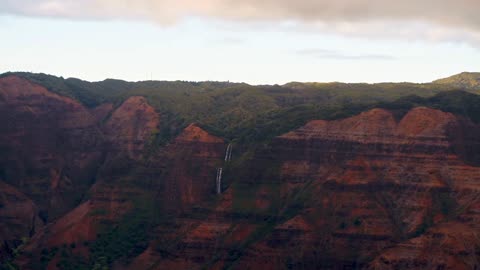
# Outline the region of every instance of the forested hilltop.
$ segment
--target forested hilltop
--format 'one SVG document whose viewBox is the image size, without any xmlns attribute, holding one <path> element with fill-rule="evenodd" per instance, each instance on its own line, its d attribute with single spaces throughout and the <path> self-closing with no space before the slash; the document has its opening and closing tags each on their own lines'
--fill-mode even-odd
<svg viewBox="0 0 480 270">
<path fill-rule="evenodd" d="M 4 73 L 0 77 L 16 75 L 43 86 L 55 93 L 76 99 L 87 107 L 94 108 L 108 102 L 117 107 L 130 96 L 143 96 L 162 116 L 162 126 L 158 134 L 157 143 L 165 143 L 177 134 L 190 123 L 196 123 L 215 135 L 234 141 L 264 141 L 305 124 L 310 119 L 336 119 L 350 116 L 373 107 L 392 108 L 401 112 L 416 106 L 426 106 L 467 116 L 475 121 L 480 120 L 477 94 L 480 94 L 480 73 L 464 73 L 430 83 L 419 84 L 409 83 L 386 83 L 372 84 L 358 83 L 350 84 L 334 82 L 330 83 L 302 83 L 294 82 L 283 85 L 250 85 L 243 83 L 220 82 L 156 81 L 131 82 L 109 79 L 98 82 L 90 82 L 72 78 L 66 79 L 45 74 L 25 73 Z"/>
</svg>

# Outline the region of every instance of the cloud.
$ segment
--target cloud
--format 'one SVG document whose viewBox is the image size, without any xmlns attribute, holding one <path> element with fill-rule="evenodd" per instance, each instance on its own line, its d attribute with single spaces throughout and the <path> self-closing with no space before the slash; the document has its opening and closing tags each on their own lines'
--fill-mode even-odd
<svg viewBox="0 0 480 270">
<path fill-rule="evenodd" d="M 304 25 L 314 25 L 326 31 L 363 36 L 372 34 L 379 35 L 422 36 L 423 38 L 453 41 L 457 40 L 480 43 L 480 17 L 478 13 L 480 6 L 480 0 L 323 0 L 0 0 L 0 13 L 30 16 L 43 16 L 82 19 L 119 19 L 152 20 L 164 24 L 171 24 L 190 16 L 195 16 L 242 22 L 265 22 L 276 23 L 289 21 Z M 411 27 L 421 25 L 420 30 Z"/>
<path fill-rule="evenodd" d="M 341 51 L 326 49 L 304 49 L 300 50 L 294 52 L 298 55 L 301 55 L 309 57 L 313 57 L 321 59 L 347 60 L 379 60 L 388 61 L 397 59 L 394 56 L 382 54 L 354 54 L 346 53 Z"/>
<path fill-rule="evenodd" d="M 325 0 L 186 0 L 0 0 L 0 11 L 7 13 L 50 16 L 96 18 L 147 18 L 161 20 L 166 19 L 178 19 L 188 15 L 207 16 L 243 20 L 290 20 L 311 21 L 350 22 L 370 20 L 421 20 L 443 25 L 464 27 L 480 30 L 480 17 L 478 13 L 480 6 L 480 1 L 475 0 Z"/>
</svg>

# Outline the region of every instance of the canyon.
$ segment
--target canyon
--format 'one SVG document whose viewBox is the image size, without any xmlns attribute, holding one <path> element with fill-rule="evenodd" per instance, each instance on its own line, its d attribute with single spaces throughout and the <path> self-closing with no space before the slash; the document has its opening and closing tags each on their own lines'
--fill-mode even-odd
<svg viewBox="0 0 480 270">
<path fill-rule="evenodd" d="M 131 95 L 89 107 L 73 97 L 62 95 L 21 76 L 7 75 L 0 79 L 0 259 L 6 265 L 20 269 L 288 269 L 478 269 L 480 254 L 480 126 L 469 117 L 425 106 L 416 106 L 405 111 L 383 108 L 366 108 L 347 116 L 328 120 L 311 118 L 300 126 L 275 135 L 270 141 L 246 142 L 232 140 L 193 122 L 172 125 L 170 114 L 152 105 L 152 98 L 146 95 Z M 181 126 L 168 142 L 159 144 L 158 139 L 164 130 L 171 130 Z"/>
</svg>

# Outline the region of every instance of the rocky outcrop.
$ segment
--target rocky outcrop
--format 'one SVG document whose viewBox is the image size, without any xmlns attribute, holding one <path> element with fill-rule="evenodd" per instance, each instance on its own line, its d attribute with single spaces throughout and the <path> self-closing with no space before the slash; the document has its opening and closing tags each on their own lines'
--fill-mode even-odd
<svg viewBox="0 0 480 270">
<path fill-rule="evenodd" d="M 60 247 L 64 245 L 79 244 L 79 246 L 86 241 L 90 241 L 96 239 L 96 232 L 94 229 L 93 224 L 97 216 L 93 210 L 91 202 L 89 201 L 83 203 L 55 222 L 47 225 L 36 233 L 24 250 L 33 254 L 43 249 L 51 249 L 56 247 Z"/>
<path fill-rule="evenodd" d="M 201 202 L 205 202 L 208 198 L 212 198 L 215 194 L 215 179 L 218 168 L 223 166 L 223 162 L 226 146 L 223 140 L 210 134 L 195 124 L 191 124 L 169 145 L 165 148 L 166 160 L 160 161 L 166 164 L 165 170 L 166 174 L 160 189 L 160 193 L 163 198 L 163 204 L 166 210 L 181 211 Z"/>
<path fill-rule="evenodd" d="M 129 98 L 118 108 L 114 111 L 106 123 L 103 129 L 111 145 L 110 153 L 124 153 L 129 157 L 133 159 L 141 158 L 146 143 L 153 139 L 158 131 L 159 117 L 154 108 L 149 105 L 144 97 L 135 96 Z"/>
<path fill-rule="evenodd" d="M 446 222 L 433 227 L 424 234 L 418 237 L 399 244 L 392 248 L 387 249 L 378 256 L 370 265 L 369 269 L 461 269 L 477 269 L 479 264 L 478 259 L 479 253 L 478 248 L 480 241 L 478 235 L 478 231 L 467 225 L 457 222 Z"/>
<path fill-rule="evenodd" d="M 0 260 L 6 259 L 12 250 L 22 243 L 22 239 L 28 239 L 43 227 L 43 221 L 38 217 L 39 212 L 35 204 L 29 198 L 12 186 L 0 181 Z"/>
<path fill-rule="evenodd" d="M 53 220 L 78 205 L 86 191 L 94 180 L 98 164 L 102 158 L 104 141 L 95 119 L 86 108 L 72 99 L 55 94 L 40 86 L 15 76 L 9 76 L 0 79 L 0 143 L 0 174 L 4 181 L 20 190 L 32 199 L 40 209 L 42 218 L 46 220 Z"/>
</svg>

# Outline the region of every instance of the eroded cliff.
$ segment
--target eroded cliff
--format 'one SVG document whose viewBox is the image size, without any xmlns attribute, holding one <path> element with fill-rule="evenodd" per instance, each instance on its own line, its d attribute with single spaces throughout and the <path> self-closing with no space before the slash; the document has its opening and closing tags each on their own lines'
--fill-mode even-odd
<svg viewBox="0 0 480 270">
<path fill-rule="evenodd" d="M 90 185 L 94 182 L 98 165 L 102 160 L 104 139 L 95 119 L 85 107 L 72 99 L 51 93 L 45 88 L 15 76 L 9 76 L 0 79 L 0 120 L 2 124 L 0 128 L 0 177 L 9 184 L 17 188 L 31 198 L 37 205 L 44 221 L 53 220 L 61 216 L 79 204 Z"/>
<path fill-rule="evenodd" d="M 15 261 L 23 269 L 87 269 L 106 266 L 115 269 L 430 269 L 475 269 L 478 265 L 480 189 L 479 127 L 466 118 L 426 107 L 417 107 L 402 115 L 383 109 L 373 109 L 352 117 L 333 121 L 315 120 L 298 129 L 277 137 L 267 145 L 234 145 L 233 159 L 227 140 L 213 135 L 196 124 L 189 125 L 165 145 L 154 145 L 163 117 L 141 96 L 129 97 L 116 107 L 110 103 L 90 109 L 72 99 L 55 94 L 40 86 L 14 76 L 0 77 L 0 119 L 4 124 L 0 129 L 0 225 L 3 255 L 19 246 L 22 238 L 29 237 Z M 218 184 L 220 167 L 222 172 L 220 188 Z"/>
</svg>

